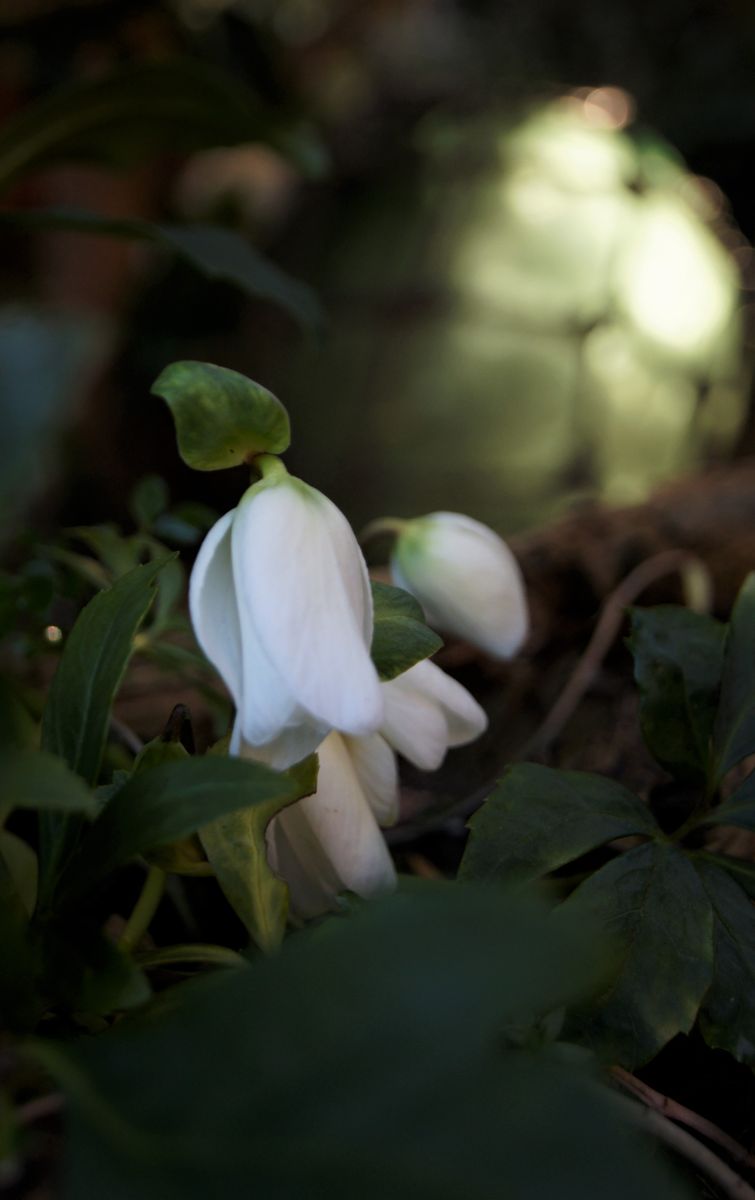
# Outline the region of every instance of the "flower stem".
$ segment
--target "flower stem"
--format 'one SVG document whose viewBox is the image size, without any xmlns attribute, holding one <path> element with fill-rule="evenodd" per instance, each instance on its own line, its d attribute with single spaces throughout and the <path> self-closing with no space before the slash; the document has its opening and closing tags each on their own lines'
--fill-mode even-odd
<svg viewBox="0 0 755 1200">
<path fill-rule="evenodd" d="M 148 872 L 141 893 L 118 942 L 119 948 L 129 953 L 137 946 L 146 932 L 156 912 L 162 898 L 166 881 L 166 872 L 159 868 L 152 866 Z"/>
<path fill-rule="evenodd" d="M 369 541 L 377 537 L 388 535 L 399 536 L 409 522 L 403 519 L 392 517 L 382 517 L 370 521 L 361 531 L 358 538 L 359 543 L 362 547 Z"/>
<path fill-rule="evenodd" d="M 284 478 L 288 476 L 288 471 L 281 459 L 278 456 L 270 454 L 261 454 L 254 457 L 251 461 L 251 465 L 262 479 Z"/>
</svg>

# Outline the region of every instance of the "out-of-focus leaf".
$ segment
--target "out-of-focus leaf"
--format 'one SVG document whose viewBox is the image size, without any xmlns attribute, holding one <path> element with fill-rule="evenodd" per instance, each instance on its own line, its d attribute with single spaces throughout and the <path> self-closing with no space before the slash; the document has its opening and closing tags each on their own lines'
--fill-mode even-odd
<svg viewBox="0 0 755 1200">
<path fill-rule="evenodd" d="M 750 774 L 725 802 L 710 809 L 696 819 L 696 825 L 732 825 L 755 831 L 755 774 Z"/>
<path fill-rule="evenodd" d="M 151 223 L 134 218 L 107 218 L 87 211 L 62 209 L 13 210 L 0 214 L 0 228 L 56 229 L 151 242 L 169 251 L 209 278 L 233 285 L 248 295 L 275 303 L 287 311 L 306 329 L 320 329 L 323 319 L 322 309 L 313 290 L 306 284 L 293 278 L 255 248 L 246 237 L 229 229 L 207 224 L 180 225 Z"/>
<path fill-rule="evenodd" d="M 107 938 L 98 926 L 90 924 L 85 917 L 72 922 L 57 920 L 45 923 L 39 929 L 41 987 L 50 1005 L 90 1016 L 104 1015 L 142 1005 L 150 998 L 151 988 L 143 972 L 128 955 Z"/>
<path fill-rule="evenodd" d="M 710 617 L 676 606 L 632 609 L 632 632 L 628 643 L 634 657 L 636 681 L 640 690 L 642 732 L 648 747 L 661 764 L 679 777 L 706 780 L 709 776 L 712 734 L 722 670 L 726 626 Z"/>
<path fill-rule="evenodd" d="M 23 839 L 6 830 L 0 830 L 0 856 L 3 860 L 28 917 L 33 913 L 36 903 L 38 876 L 38 866 L 36 853 Z"/>
<path fill-rule="evenodd" d="M 70 527 L 66 532 L 69 536 L 85 544 L 97 557 L 108 570 L 115 580 L 139 564 L 139 547 L 136 539 L 124 537 L 114 525 Z"/>
<path fill-rule="evenodd" d="M 610 779 L 587 773 L 556 770 L 535 764 L 524 763 L 510 768 L 490 797 L 470 821 L 470 837 L 460 869 L 460 878 L 477 880 L 496 879 L 506 883 L 535 878 L 564 865 L 592 849 L 616 838 L 635 834 L 656 837 L 659 829 L 649 808 L 624 787 Z"/>
<path fill-rule="evenodd" d="M 196 470 L 208 471 L 238 466 L 254 455 L 264 452 L 281 454 L 290 444 L 290 425 L 286 409 L 276 397 L 265 388 L 235 371 L 205 362 L 184 361 L 172 363 L 164 369 L 152 386 L 152 393 L 163 398 L 169 406 L 175 421 L 179 453 L 186 464 Z"/>
<path fill-rule="evenodd" d="M 700 1027 L 708 1045 L 726 1050 L 740 1061 L 755 1064 L 755 910 L 748 896 L 726 871 L 697 859 L 695 865 L 711 904 L 714 916 L 714 964 L 713 981 L 705 997 L 700 1014 Z"/>
<path fill-rule="evenodd" d="M 371 585 L 374 609 L 374 623 L 371 655 L 381 680 L 391 680 L 407 670 L 412 666 L 436 653 L 443 645 L 442 639 L 426 625 L 421 607 L 415 599 L 402 589 L 372 581 Z"/>
<path fill-rule="evenodd" d="M 233 811 L 298 796 L 296 779 L 255 763 L 215 755 L 168 763 L 134 774 L 109 802 L 101 814 L 86 832 L 60 884 L 61 893 L 73 904 L 91 891 L 114 870 L 138 854 L 185 838 L 213 820 Z"/>
<path fill-rule="evenodd" d="M 653 1057 L 674 1035 L 691 1029 L 712 976 L 713 948 L 713 917 L 710 902 L 688 857 L 674 846 L 650 843 L 617 856 L 578 887 L 564 906 L 575 918 L 601 922 L 619 942 L 619 952 L 610 986 L 590 1005 L 574 1014 L 570 1033 L 592 1047 L 606 1060 L 632 1069 Z"/>
<path fill-rule="evenodd" d="M 726 871 L 731 877 L 747 894 L 751 899 L 755 899 L 755 863 L 748 860 L 706 851 L 697 851 L 693 856 L 695 863 L 699 860 Z"/>
<path fill-rule="evenodd" d="M 713 738 L 717 782 L 721 779 L 730 768 L 755 751 L 755 571 L 747 577 L 740 591 L 731 615 L 725 650 L 719 707 L 716 718 Z"/>
<path fill-rule="evenodd" d="M 14 875 L 6 861 L 4 854 L 0 854 L 0 1016 L 4 1025 L 14 1028 L 31 1029 L 45 1007 L 36 987 L 36 978 L 38 961 L 36 947 L 29 933 L 29 919 L 23 896 L 16 883 Z"/>
<path fill-rule="evenodd" d="M 169 502 L 169 494 L 167 485 L 164 479 L 160 476 L 153 474 L 142 477 L 133 488 L 129 501 L 130 512 L 137 526 L 142 529 L 151 531 L 155 521 L 167 509 Z"/>
<path fill-rule="evenodd" d="M 78 774 L 74 773 L 61 759 L 45 751 L 25 750 L 9 750 L 0 755 L 0 792 L 4 809 L 16 808 L 35 809 L 65 813 L 79 813 L 94 817 L 98 807 L 94 794 Z"/>
<path fill-rule="evenodd" d="M 173 153 L 258 140 L 269 141 L 310 173 L 323 163 L 314 134 L 307 135 L 301 124 L 276 115 L 246 86 L 232 76 L 196 59 L 176 59 L 125 67 L 99 79 L 79 81 L 45 95 L 5 123 L 0 140 L 0 180 L 4 185 L 21 173 L 51 161 L 66 159 L 90 161 L 113 166 L 127 165 L 165 149 Z"/>
<path fill-rule="evenodd" d="M 97 782 L 109 724 L 111 707 L 132 652 L 134 637 L 153 600 L 156 579 L 164 563 L 158 562 L 137 567 L 117 581 L 111 588 L 96 595 L 81 612 L 68 638 L 51 686 L 42 724 L 42 745 L 45 750 L 61 758 L 91 786 Z M 49 814 L 40 821 L 40 901 L 48 900 L 58 873 L 75 844 L 80 826 L 57 814 Z"/>
<path fill-rule="evenodd" d="M 223 816 L 200 831 L 200 839 L 224 894 L 260 949 L 270 952 L 278 948 L 283 939 L 288 911 L 288 887 L 269 867 L 266 854 L 265 831 L 270 821 L 281 809 L 295 800 L 315 792 L 317 783 L 318 756 L 312 755 L 287 773 L 294 782 L 293 795 Z"/>
<path fill-rule="evenodd" d="M 361 1200 L 486 1200 L 497 1195 L 524 1200 L 611 1195 L 612 1200 L 680 1200 L 686 1190 L 633 1126 L 621 1121 L 583 1056 L 527 1052 L 502 1046 L 501 1027 L 521 1016 L 556 1008 L 592 985 L 595 956 L 590 934 L 571 923 L 559 928 L 531 898 L 510 899 L 497 889 L 427 885 L 422 891 L 400 894 L 290 942 L 279 955 L 172 990 L 169 1010 L 125 1019 L 109 1033 L 71 1045 L 38 1042 L 35 1051 L 66 1094 L 68 1122 L 63 1168 L 65 1200 L 134 1200 L 196 1200 L 209 1194 L 246 1195 L 250 1185 L 268 1200 L 353 1200 L 356 1185 Z"/>
</svg>

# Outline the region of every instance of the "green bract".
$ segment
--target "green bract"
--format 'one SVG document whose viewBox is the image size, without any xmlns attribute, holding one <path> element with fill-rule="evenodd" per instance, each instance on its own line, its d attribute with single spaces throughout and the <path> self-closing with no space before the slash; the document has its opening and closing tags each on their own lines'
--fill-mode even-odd
<svg viewBox="0 0 755 1200">
<path fill-rule="evenodd" d="M 166 367 L 153 384 L 152 393 L 166 399 L 175 420 L 179 453 L 186 464 L 195 470 L 210 471 L 237 466 L 264 452 L 280 454 L 290 445 L 290 425 L 286 409 L 270 391 L 235 371 L 208 363 L 181 360 Z"/>
</svg>

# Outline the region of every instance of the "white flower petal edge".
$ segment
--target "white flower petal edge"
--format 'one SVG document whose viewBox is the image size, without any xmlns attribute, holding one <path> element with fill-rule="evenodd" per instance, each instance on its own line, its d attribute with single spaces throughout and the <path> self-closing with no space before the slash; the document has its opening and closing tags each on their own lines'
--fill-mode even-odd
<svg viewBox="0 0 755 1200">
<path fill-rule="evenodd" d="M 208 532 L 199 550 L 191 575 L 189 587 L 189 607 L 192 624 L 199 644 L 207 659 L 214 665 L 225 682 L 237 707 L 241 705 L 242 687 L 241 648 L 241 633 L 233 583 L 230 530 L 236 509 L 223 515 Z"/>
<path fill-rule="evenodd" d="M 395 823 L 399 814 L 399 791 L 398 770 L 395 753 L 386 740 L 379 733 L 360 737 L 344 737 L 344 741 L 364 795 L 379 825 L 384 828 Z"/>
<path fill-rule="evenodd" d="M 255 485 L 243 498 L 232 526 L 232 559 L 239 612 L 248 617 L 266 656 L 295 700 L 320 723 L 355 735 L 373 732 L 381 722 L 383 703 L 378 677 L 369 655 L 372 632 L 372 601 L 366 567 L 355 538 L 343 515 L 326 497 L 296 480 L 286 478 L 285 482 Z M 242 639 L 247 627 L 242 619 Z M 247 686 L 256 686 L 251 676 Z"/>
<path fill-rule="evenodd" d="M 425 661 L 417 664 L 395 679 L 383 684 L 385 699 L 385 719 L 380 732 L 392 746 L 417 767 L 424 770 L 434 770 L 440 766 L 448 748 L 465 744 L 480 736 L 487 727 L 488 721 L 485 712 L 466 689 L 432 662 Z"/>
<path fill-rule="evenodd" d="M 429 623 L 472 642 L 496 659 L 508 659 L 518 651 L 527 636 L 529 624 L 526 596 L 520 568 L 505 542 L 487 526 L 460 513 L 437 512 L 408 522 L 397 540 L 391 562 L 391 570 L 396 584 L 413 594 L 422 606 Z"/>
<path fill-rule="evenodd" d="M 268 831 L 268 855 L 271 866 L 289 885 L 293 910 L 306 919 L 333 907 L 337 893 L 348 890 L 366 898 L 393 889 L 396 880 L 395 869 L 374 815 L 364 793 L 344 739 L 335 731 L 327 737 L 318 750 L 320 764 L 317 792 L 277 814 Z"/>
</svg>

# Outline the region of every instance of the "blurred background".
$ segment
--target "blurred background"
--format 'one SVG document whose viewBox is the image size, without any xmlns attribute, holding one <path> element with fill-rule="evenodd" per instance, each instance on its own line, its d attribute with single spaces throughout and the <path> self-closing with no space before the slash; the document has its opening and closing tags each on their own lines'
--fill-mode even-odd
<svg viewBox="0 0 755 1200">
<path fill-rule="evenodd" d="M 751 395 L 755 107 L 755 10 L 744 0 L 507 0 L 179 0 L 138 4 L 104 0 L 4 0 L 0 7 L 0 392 L 2 489 L 9 533 L 126 520 L 132 487 L 147 473 L 163 476 L 173 498 L 222 510 L 235 503 L 244 473 L 193 476 L 178 462 L 170 414 L 148 389 L 162 367 L 178 358 L 204 359 L 238 369 L 272 389 L 290 409 L 295 437 L 288 465 L 334 498 L 357 525 L 378 514 L 409 515 L 439 508 L 463 509 L 508 534 L 538 525 L 580 502 L 637 503 L 670 477 L 752 450 Z M 195 505 L 173 515 L 199 527 L 210 517 Z"/>
</svg>

